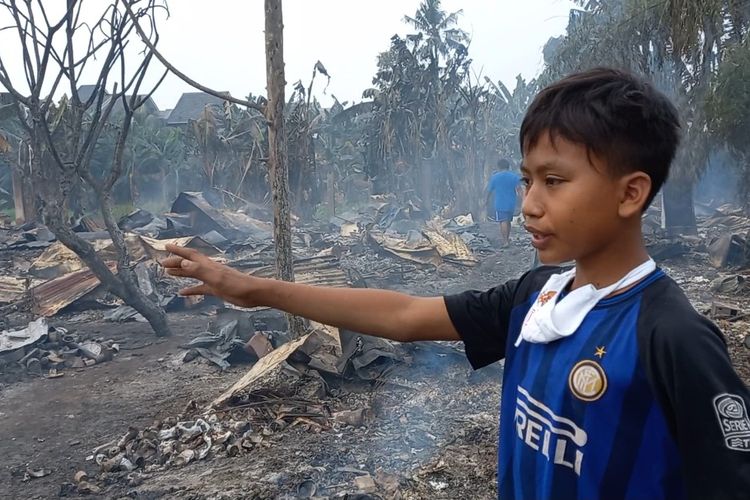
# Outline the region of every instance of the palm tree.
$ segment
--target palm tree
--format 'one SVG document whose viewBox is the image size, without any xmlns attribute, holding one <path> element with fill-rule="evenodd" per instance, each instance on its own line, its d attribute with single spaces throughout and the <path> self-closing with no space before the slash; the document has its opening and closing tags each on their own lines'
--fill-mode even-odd
<svg viewBox="0 0 750 500">
<path fill-rule="evenodd" d="M 462 11 L 448 13 L 442 9 L 441 0 L 423 0 L 414 16 L 405 16 L 403 20 L 418 32 L 407 36 L 407 40 L 413 47 L 413 51 L 417 59 L 427 63 L 427 76 L 425 89 L 425 101 L 428 105 L 429 119 L 422 130 L 429 163 L 423 163 L 421 157 L 418 162 L 420 174 L 424 209 L 430 212 L 432 208 L 432 193 L 435 167 L 447 168 L 449 152 L 447 115 L 448 103 L 450 96 L 446 84 L 455 83 L 458 69 L 468 62 L 467 53 L 468 34 L 456 26 Z M 445 63 L 443 74 L 441 79 L 441 63 Z"/>
<path fill-rule="evenodd" d="M 463 50 L 469 39 L 468 34 L 457 27 L 459 17 L 462 13 L 462 10 L 450 13 L 445 12 L 442 8 L 441 0 L 423 0 L 413 17 L 405 16 L 403 20 L 417 30 L 417 34 L 408 37 L 422 47 L 418 52 L 419 58 L 429 61 L 430 72 L 436 75 L 441 59 L 447 59 L 453 51 Z"/>
</svg>

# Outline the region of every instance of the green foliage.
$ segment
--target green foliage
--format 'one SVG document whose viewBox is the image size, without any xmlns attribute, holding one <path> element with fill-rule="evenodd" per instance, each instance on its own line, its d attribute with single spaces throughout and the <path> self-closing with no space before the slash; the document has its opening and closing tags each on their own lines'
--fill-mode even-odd
<svg viewBox="0 0 750 500">
<path fill-rule="evenodd" d="M 543 85 L 572 72 L 603 65 L 624 68 L 645 76 L 652 81 L 677 104 L 682 117 L 684 138 L 675 163 L 674 176 L 694 182 L 704 173 L 711 148 L 706 130 L 708 126 L 705 105 L 719 70 L 719 63 L 731 47 L 746 37 L 748 22 L 748 4 L 732 0 L 601 0 L 585 2 L 577 1 L 582 8 L 572 11 L 566 36 L 550 40 L 545 48 L 546 67 L 540 79 Z"/>
<path fill-rule="evenodd" d="M 337 192 L 346 194 L 348 204 L 368 194 L 388 192 L 428 207 L 448 207 L 452 212 L 477 210 L 486 179 L 499 156 L 519 160 L 518 132 L 524 115 L 538 88 L 574 71 L 601 65 L 623 67 L 649 77 L 678 104 L 685 123 L 686 138 L 676 163 L 678 176 L 694 180 L 702 174 L 710 149 L 709 138 L 725 143 L 742 164 L 747 164 L 750 104 L 750 54 L 746 38 L 750 7 L 744 0 L 578 0 L 570 15 L 566 35 L 550 40 L 544 48 L 545 69 L 537 79 L 527 81 L 518 76 L 513 89 L 472 71 L 468 35 L 460 26 L 461 12 L 445 12 L 439 0 L 423 0 L 416 12 L 403 20 L 414 31 L 405 37 L 393 36 L 386 51 L 380 54 L 371 89 L 363 91 L 363 102 L 353 104 L 337 102 L 325 109 L 311 94 L 317 77 L 333 78 L 319 60 L 314 67 L 309 85 L 298 82 L 285 107 L 291 195 L 298 213 L 324 216 L 331 208 L 320 204 L 332 196 L 322 194 L 332 182 Z M 135 115 L 125 151 L 127 175 L 116 184 L 116 200 L 122 205 L 166 207 L 180 190 L 213 188 L 233 199 L 260 201 L 268 198 L 267 167 L 267 130 L 261 113 L 228 105 L 208 107 L 184 128 L 167 127 L 160 118 L 142 113 Z M 109 169 L 118 129 L 113 123 L 105 128 L 92 159 L 92 172 L 100 179 Z M 57 134 L 63 139 L 69 103 L 62 101 L 49 112 Z M 263 99 L 252 96 L 248 98 L 263 105 Z"/>
<path fill-rule="evenodd" d="M 728 146 L 736 151 L 745 154 L 750 154 L 750 94 L 750 41 L 746 40 L 743 44 L 735 46 L 726 55 L 721 64 L 706 104 L 707 116 L 710 129 L 714 136 L 725 141 Z"/>
<path fill-rule="evenodd" d="M 743 43 L 732 48 L 726 55 L 721 64 L 711 92 L 706 102 L 706 112 L 709 129 L 713 137 L 724 143 L 736 161 L 740 174 L 740 194 L 746 206 L 750 205 L 750 143 L 748 139 L 750 135 L 750 41 L 745 39 Z"/>
<path fill-rule="evenodd" d="M 253 164 L 257 165 L 267 149 L 267 139 L 263 116 L 256 111 L 241 109 L 233 105 L 226 105 L 223 110 L 213 106 L 205 108 L 199 118 L 190 121 L 184 137 L 188 156 L 192 160 L 191 166 L 199 165 L 204 187 L 228 190 L 237 195 L 247 194 L 253 189 L 245 184 L 250 174 L 254 181 L 262 180 L 264 175 L 256 168 L 253 172 Z"/>
<path fill-rule="evenodd" d="M 132 204 L 128 203 L 120 204 L 113 205 L 112 210 L 113 216 L 118 220 L 123 217 L 133 212 L 135 208 Z"/>
</svg>

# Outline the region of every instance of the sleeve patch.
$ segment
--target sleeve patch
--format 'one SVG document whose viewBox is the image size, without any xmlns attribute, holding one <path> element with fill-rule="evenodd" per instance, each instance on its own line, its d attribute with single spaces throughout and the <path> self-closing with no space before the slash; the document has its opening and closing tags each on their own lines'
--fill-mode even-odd
<svg viewBox="0 0 750 500">
<path fill-rule="evenodd" d="M 724 439 L 726 447 L 735 451 L 739 451 L 750 452 L 750 420 L 745 402 L 740 396 L 726 393 L 715 397 L 713 401 L 714 407 Z"/>
</svg>

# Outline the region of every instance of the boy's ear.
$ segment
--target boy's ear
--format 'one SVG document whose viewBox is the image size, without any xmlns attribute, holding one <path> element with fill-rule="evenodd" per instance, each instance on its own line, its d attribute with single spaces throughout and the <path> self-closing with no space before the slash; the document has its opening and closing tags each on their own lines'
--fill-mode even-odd
<svg viewBox="0 0 750 500">
<path fill-rule="evenodd" d="M 641 171 L 637 171 L 622 177 L 620 181 L 620 192 L 619 215 L 624 218 L 629 218 L 637 215 L 639 218 L 642 213 L 651 190 L 652 183 L 649 175 Z"/>
</svg>

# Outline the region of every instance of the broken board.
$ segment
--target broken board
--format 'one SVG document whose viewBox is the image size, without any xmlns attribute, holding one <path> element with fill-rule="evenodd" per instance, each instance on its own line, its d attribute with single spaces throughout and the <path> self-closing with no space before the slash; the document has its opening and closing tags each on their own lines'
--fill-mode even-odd
<svg viewBox="0 0 750 500">
<path fill-rule="evenodd" d="M 302 346 L 311 334 L 307 334 L 297 339 L 281 346 L 262 358 L 239 380 L 217 398 L 209 405 L 209 409 L 219 408 L 229 401 L 234 395 L 242 391 L 264 377 L 286 360 L 301 346 Z"/>
</svg>

